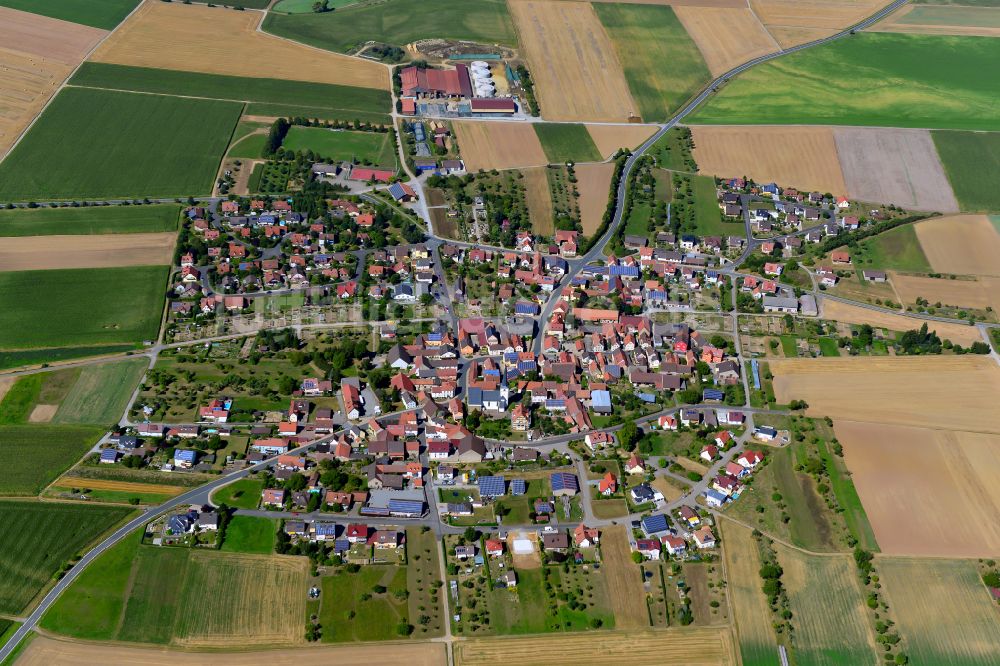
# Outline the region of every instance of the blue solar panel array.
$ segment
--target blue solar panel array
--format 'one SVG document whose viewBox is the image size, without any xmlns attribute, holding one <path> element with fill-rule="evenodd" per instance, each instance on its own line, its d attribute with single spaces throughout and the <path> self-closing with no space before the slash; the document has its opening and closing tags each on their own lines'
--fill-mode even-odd
<svg viewBox="0 0 1000 666">
<path fill-rule="evenodd" d="M 388 505 L 389 513 L 399 515 L 421 515 L 424 510 L 424 502 L 417 500 L 390 499 Z"/>
<path fill-rule="evenodd" d="M 478 483 L 480 495 L 484 497 L 497 497 L 505 494 L 505 480 L 503 476 L 484 476 L 479 478 Z"/>
<path fill-rule="evenodd" d="M 609 268 L 609 274 L 612 276 L 637 277 L 640 275 L 640 270 L 638 266 L 633 266 L 611 265 Z"/>
<path fill-rule="evenodd" d="M 575 475 L 564 472 L 558 472 L 552 474 L 550 478 L 553 492 L 561 490 L 571 490 L 575 492 L 579 489 L 578 481 Z"/>
<path fill-rule="evenodd" d="M 668 524 L 666 516 L 662 514 L 656 514 L 642 518 L 642 529 L 647 534 L 653 534 L 668 531 Z"/>
<path fill-rule="evenodd" d="M 517 496 L 524 495 L 526 492 L 526 484 L 524 479 L 513 479 L 510 486 L 511 494 Z"/>
</svg>

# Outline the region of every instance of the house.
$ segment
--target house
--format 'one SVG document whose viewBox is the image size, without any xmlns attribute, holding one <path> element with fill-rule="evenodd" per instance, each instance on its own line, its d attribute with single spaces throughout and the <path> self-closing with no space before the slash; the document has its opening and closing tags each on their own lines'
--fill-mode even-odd
<svg viewBox="0 0 1000 666">
<path fill-rule="evenodd" d="M 109 449 L 101 450 L 100 459 L 100 464 L 113 464 L 117 462 L 121 454 L 115 449 Z"/>
<path fill-rule="evenodd" d="M 579 493 L 579 484 L 576 475 L 565 472 L 555 472 L 550 475 L 550 480 L 553 496 L 571 496 Z"/>
<path fill-rule="evenodd" d="M 777 436 L 777 431 L 775 428 L 768 426 L 755 426 L 753 433 L 754 437 L 762 441 L 773 441 Z"/>
<path fill-rule="evenodd" d="M 718 455 L 718 448 L 713 445 L 705 445 L 701 450 L 700 454 L 700 458 L 710 463 L 714 461 Z"/>
<path fill-rule="evenodd" d="M 865 280 L 874 283 L 883 283 L 887 281 L 887 275 L 884 271 L 864 270 L 862 273 Z"/>
<path fill-rule="evenodd" d="M 196 450 L 186 449 L 177 449 L 174 454 L 173 463 L 175 467 L 188 469 L 192 467 L 196 464 L 198 453 Z"/>
<path fill-rule="evenodd" d="M 609 470 L 599 483 L 599 492 L 604 496 L 614 495 L 617 490 L 617 477 Z"/>
<path fill-rule="evenodd" d="M 369 530 L 368 526 L 364 524 L 349 524 L 344 532 L 345 536 L 350 543 L 367 543 Z"/>
<path fill-rule="evenodd" d="M 636 542 L 636 551 L 640 553 L 648 560 L 659 560 L 661 552 L 661 542 L 657 539 L 638 539 Z"/>
<path fill-rule="evenodd" d="M 646 537 L 658 536 L 670 533 L 670 529 L 668 519 L 665 514 L 652 514 L 641 519 L 641 530 Z"/>
<path fill-rule="evenodd" d="M 694 540 L 698 548 L 703 549 L 714 548 L 716 545 L 716 540 L 711 530 L 708 526 L 704 526 L 694 532 L 693 535 Z"/>
<path fill-rule="evenodd" d="M 626 473 L 631 475 L 638 474 L 646 474 L 646 467 L 644 462 L 638 454 L 633 453 L 625 465 L 624 469 Z"/>
<path fill-rule="evenodd" d="M 509 570 L 499 575 L 496 581 L 498 586 L 506 588 L 516 587 L 517 583 L 517 579 L 516 572 L 512 570 Z"/>
<path fill-rule="evenodd" d="M 586 435 L 585 442 L 590 449 L 595 451 L 606 446 L 614 446 L 614 437 L 609 433 L 598 431 L 600 432 L 591 432 Z"/>
<path fill-rule="evenodd" d="M 286 491 L 282 488 L 271 488 L 262 490 L 262 496 L 261 503 L 265 506 L 273 506 L 280 507 L 284 505 L 286 498 Z"/>
<path fill-rule="evenodd" d="M 834 251 L 831 255 L 831 259 L 833 263 L 840 264 L 847 264 L 851 263 L 851 258 L 849 252 L 843 250 Z"/>
<path fill-rule="evenodd" d="M 629 492 L 634 503 L 639 504 L 661 501 L 663 500 L 662 494 L 655 490 L 647 483 L 643 483 L 632 488 Z"/>
<path fill-rule="evenodd" d="M 715 476 L 712 482 L 712 488 L 728 498 L 734 495 L 740 490 L 740 484 L 736 478 L 728 474 L 720 474 Z"/>
<path fill-rule="evenodd" d="M 556 532 L 554 533 L 545 533 L 542 537 L 543 550 L 548 551 L 565 552 L 569 547 L 569 536 L 564 532 Z"/>
<path fill-rule="evenodd" d="M 596 528 L 589 528 L 582 523 L 574 529 L 574 543 L 579 548 L 588 548 L 596 545 L 599 541 L 599 530 Z"/>
<path fill-rule="evenodd" d="M 474 558 L 476 554 L 476 549 L 475 545 L 457 545 L 455 548 L 455 557 L 460 560 L 466 560 L 470 558 Z"/>
<path fill-rule="evenodd" d="M 747 450 L 737 458 L 737 463 L 746 469 L 753 469 L 762 462 L 764 457 L 762 452 L 759 451 Z"/>
<path fill-rule="evenodd" d="M 708 489 L 703 493 L 707 506 L 717 508 L 723 506 L 727 498 L 726 496 L 712 489 Z"/>
<path fill-rule="evenodd" d="M 503 554 L 503 542 L 499 539 L 494 538 L 485 540 L 485 550 L 487 555 L 491 557 L 501 557 Z"/>
<path fill-rule="evenodd" d="M 668 535 L 663 538 L 663 543 L 669 555 L 679 555 L 685 553 L 688 544 L 680 537 L 672 535 Z"/>
<path fill-rule="evenodd" d="M 695 527 L 700 524 L 701 520 L 696 511 L 687 505 L 682 505 L 678 511 L 678 516 L 691 527 Z"/>
<path fill-rule="evenodd" d="M 793 296 L 789 297 L 769 296 L 763 296 L 763 308 L 765 312 L 771 312 L 788 313 L 793 314 L 798 313 L 798 308 L 799 304 L 798 299 Z"/>
</svg>

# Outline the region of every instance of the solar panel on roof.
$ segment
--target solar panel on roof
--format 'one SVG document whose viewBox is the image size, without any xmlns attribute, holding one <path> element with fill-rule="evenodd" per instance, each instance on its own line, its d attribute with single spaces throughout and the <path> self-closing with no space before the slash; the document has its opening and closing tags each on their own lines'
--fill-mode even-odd
<svg viewBox="0 0 1000 666">
<path fill-rule="evenodd" d="M 478 483 L 481 496 L 494 497 L 505 495 L 505 479 L 501 476 L 485 476 L 479 478 Z"/>
<path fill-rule="evenodd" d="M 416 500 L 390 499 L 388 505 L 389 513 L 418 515 L 423 513 L 424 505 L 422 501 Z"/>
<path fill-rule="evenodd" d="M 512 495 L 524 495 L 526 492 L 526 482 L 522 479 L 514 479 L 511 483 L 511 491 Z"/>
</svg>

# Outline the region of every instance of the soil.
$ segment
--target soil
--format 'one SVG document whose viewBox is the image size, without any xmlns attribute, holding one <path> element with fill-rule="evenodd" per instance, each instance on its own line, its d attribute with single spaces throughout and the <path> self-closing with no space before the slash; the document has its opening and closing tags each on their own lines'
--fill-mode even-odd
<svg viewBox="0 0 1000 666">
<path fill-rule="evenodd" d="M 5 238 L 0 246 L 0 271 L 10 271 L 127 266 L 169 265 L 172 261 L 177 234 L 173 232 L 158 233 L 110 234 L 89 236 L 69 235 L 34 236 Z"/>
</svg>

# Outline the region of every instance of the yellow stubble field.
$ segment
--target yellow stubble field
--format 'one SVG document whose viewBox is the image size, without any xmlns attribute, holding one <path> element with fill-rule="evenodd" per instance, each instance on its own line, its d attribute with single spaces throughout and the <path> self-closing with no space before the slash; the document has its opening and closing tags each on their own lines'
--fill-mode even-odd
<svg viewBox="0 0 1000 666">
<path fill-rule="evenodd" d="M 615 617 L 615 627 L 623 629 L 645 628 L 649 626 L 649 613 L 645 601 L 646 597 L 640 577 L 638 567 L 632 560 L 628 539 L 624 526 L 612 526 L 601 531 L 601 552 L 605 559 L 604 568 L 607 579 L 611 602 Z"/>
<path fill-rule="evenodd" d="M 177 236 L 176 232 L 155 232 L 153 233 L 109 234 L 85 236 L 75 235 L 58 235 L 15 237 L 4 238 L 0 248 L 0 271 L 10 271 L 127 266 L 167 265 L 171 263 Z"/>
<path fill-rule="evenodd" d="M 553 231 L 554 219 L 553 205 L 547 178 L 547 167 L 533 167 L 523 170 L 525 191 L 525 201 L 531 218 L 532 228 L 536 233 L 543 235 L 552 235 Z"/>
<path fill-rule="evenodd" d="M 584 236 L 590 236 L 599 228 L 608 203 L 611 181 L 615 167 L 612 163 L 580 165 L 576 166 L 577 188 L 580 194 L 578 201 L 580 211 L 582 228 Z"/>
<path fill-rule="evenodd" d="M 991 308 L 995 311 L 1000 310 L 1000 278 L 992 277 L 982 277 L 971 279 L 960 279 L 934 278 L 923 276 L 904 275 L 892 272 L 890 278 L 904 303 L 915 303 L 918 297 L 925 299 L 932 304 L 940 302 L 945 305 L 979 309 Z"/>
<path fill-rule="evenodd" d="M 887 3 L 882 0 L 749 0 L 750 8 L 783 48 L 831 35 L 865 18 Z"/>
<path fill-rule="evenodd" d="M 960 215 L 935 218 L 917 223 L 915 230 L 922 249 L 935 272 L 944 273 L 1000 277 L 1000 234 L 985 215 Z"/>
<path fill-rule="evenodd" d="M 639 146 L 657 131 L 658 127 L 653 125 L 630 124 L 618 125 L 587 124 L 586 127 L 600 153 L 605 159 L 609 158 L 622 148 L 633 149 Z"/>
<path fill-rule="evenodd" d="M 902 315 L 872 310 L 859 306 L 824 298 L 822 302 L 822 318 L 857 325 L 865 324 L 898 332 L 921 328 L 922 320 Z M 928 325 L 942 340 L 947 339 L 964 346 L 983 339 L 977 328 L 962 324 L 933 322 Z"/>
<path fill-rule="evenodd" d="M 780 50 L 780 46 L 751 11 L 746 7 L 738 8 L 728 8 L 693 6 L 675 6 L 674 11 L 688 33 L 695 42 L 701 52 L 712 75 L 718 76 L 738 65 L 759 56 Z"/>
<path fill-rule="evenodd" d="M 460 150 L 468 171 L 475 172 L 479 170 L 506 169 L 546 165 L 548 161 L 534 128 L 530 123 L 514 122 L 471 121 L 454 121 L 452 124 Z"/>
</svg>

